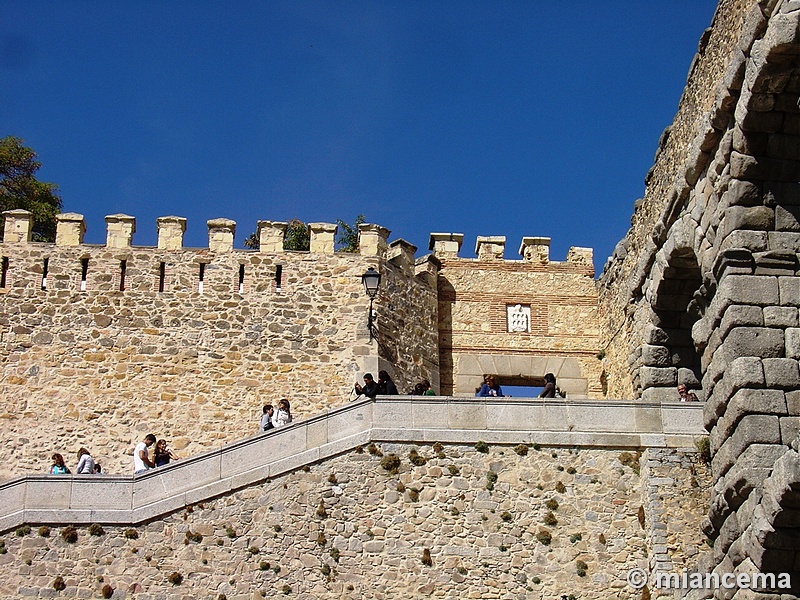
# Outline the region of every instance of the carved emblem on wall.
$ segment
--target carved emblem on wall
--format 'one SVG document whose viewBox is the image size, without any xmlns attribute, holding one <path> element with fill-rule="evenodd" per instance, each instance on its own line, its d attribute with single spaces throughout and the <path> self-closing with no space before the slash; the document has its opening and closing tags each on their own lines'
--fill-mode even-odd
<svg viewBox="0 0 800 600">
<path fill-rule="evenodd" d="M 507 306 L 507 316 L 508 332 L 521 332 L 530 333 L 530 306 L 528 305 L 524 306 L 520 304 Z"/>
</svg>

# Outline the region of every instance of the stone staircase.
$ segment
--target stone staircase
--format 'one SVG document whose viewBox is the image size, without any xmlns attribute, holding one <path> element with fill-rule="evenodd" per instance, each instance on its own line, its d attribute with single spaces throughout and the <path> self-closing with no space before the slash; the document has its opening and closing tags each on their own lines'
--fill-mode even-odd
<svg viewBox="0 0 800 600">
<path fill-rule="evenodd" d="M 282 427 L 135 476 L 59 475 L 28 475 L 0 483 L 0 534 L 24 524 L 101 524 L 134 525 L 149 521 L 196 503 L 231 492 L 375 442 L 435 443 L 471 445 L 479 441 L 495 444 L 537 443 L 543 446 L 632 449 L 693 447 L 695 438 L 705 435 L 701 403 L 653 403 L 617 400 L 594 400 L 396 396 L 358 401 Z"/>
</svg>

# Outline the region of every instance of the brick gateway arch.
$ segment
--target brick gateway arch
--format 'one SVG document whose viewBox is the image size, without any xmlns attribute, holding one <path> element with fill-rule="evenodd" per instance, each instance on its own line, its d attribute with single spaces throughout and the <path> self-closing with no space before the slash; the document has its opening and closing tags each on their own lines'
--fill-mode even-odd
<svg viewBox="0 0 800 600">
<path fill-rule="evenodd" d="M 800 330 L 798 319 L 800 295 L 800 3 L 774 0 L 748 3 L 720 2 L 712 27 L 703 36 L 675 122 L 663 135 L 655 165 L 648 175 L 645 198 L 637 202 L 632 227 L 607 264 L 600 282 L 601 314 L 607 330 L 602 344 L 610 350 L 604 364 L 610 396 L 630 394 L 645 399 L 675 399 L 674 387 L 679 381 L 699 387 L 705 400 L 705 422 L 710 434 L 714 485 L 705 531 L 713 545 L 696 567 L 704 572 L 791 572 L 794 592 L 800 591 L 800 518 L 800 457 L 797 440 L 800 427 Z"/>
</svg>

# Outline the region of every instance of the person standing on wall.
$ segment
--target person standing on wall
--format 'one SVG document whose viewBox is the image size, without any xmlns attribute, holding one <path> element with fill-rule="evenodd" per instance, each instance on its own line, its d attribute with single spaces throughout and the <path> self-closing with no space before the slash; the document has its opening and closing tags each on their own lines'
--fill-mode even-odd
<svg viewBox="0 0 800 600">
<path fill-rule="evenodd" d="M 541 398 L 555 398 L 557 389 L 556 384 L 556 379 L 553 373 L 547 373 L 544 377 L 545 385 L 542 391 L 538 397 Z"/>
<path fill-rule="evenodd" d="M 398 395 L 398 391 L 396 386 L 390 377 L 386 370 L 379 371 L 378 386 L 378 394 L 383 395 Z"/>
<path fill-rule="evenodd" d="M 156 438 L 154 434 L 148 434 L 141 442 L 136 445 L 133 456 L 134 474 L 136 474 L 144 472 L 155 467 L 155 463 L 149 458 L 148 452 L 148 448 L 156 443 Z"/>
<path fill-rule="evenodd" d="M 477 394 L 478 397 L 505 397 L 500 386 L 493 375 L 486 375 L 485 382 L 481 387 Z"/>
</svg>

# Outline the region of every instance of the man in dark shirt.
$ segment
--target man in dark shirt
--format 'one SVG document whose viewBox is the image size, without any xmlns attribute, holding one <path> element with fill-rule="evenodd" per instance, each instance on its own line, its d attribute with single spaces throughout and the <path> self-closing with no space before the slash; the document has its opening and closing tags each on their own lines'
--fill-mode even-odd
<svg viewBox="0 0 800 600">
<path fill-rule="evenodd" d="M 356 392 L 360 395 L 365 395 L 370 398 L 375 398 L 379 391 L 377 382 L 375 382 L 371 373 L 365 373 L 363 378 L 364 382 L 364 387 L 357 383 L 354 386 Z"/>
</svg>

